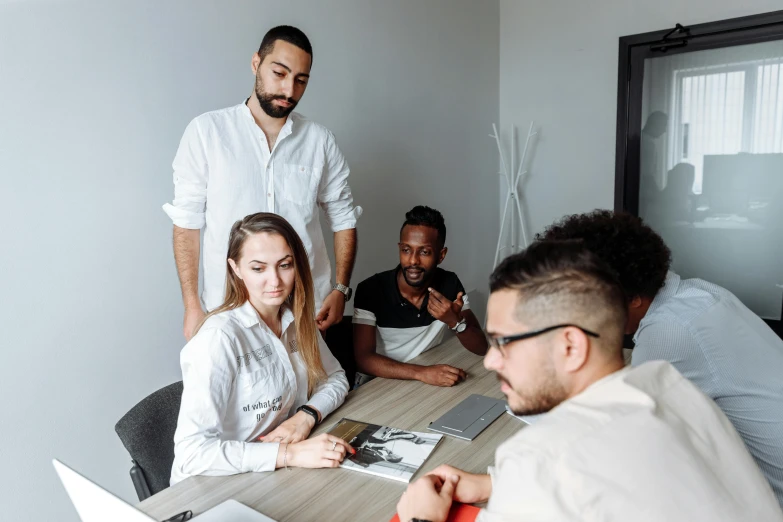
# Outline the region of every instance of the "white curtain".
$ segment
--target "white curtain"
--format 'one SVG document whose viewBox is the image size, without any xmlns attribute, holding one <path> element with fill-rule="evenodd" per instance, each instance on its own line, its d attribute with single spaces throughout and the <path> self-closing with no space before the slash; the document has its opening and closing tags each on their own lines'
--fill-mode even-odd
<svg viewBox="0 0 783 522">
<path fill-rule="evenodd" d="M 783 153 L 783 40 L 756 44 L 658 57 L 646 60 L 644 81 L 643 122 L 655 111 L 664 112 L 668 117 L 667 132 L 656 139 L 658 156 L 656 178 L 660 189 L 666 186 L 666 173 L 679 163 L 692 164 L 695 172 L 693 190 L 697 194 L 702 193 L 704 155 L 750 153 Z"/>
</svg>

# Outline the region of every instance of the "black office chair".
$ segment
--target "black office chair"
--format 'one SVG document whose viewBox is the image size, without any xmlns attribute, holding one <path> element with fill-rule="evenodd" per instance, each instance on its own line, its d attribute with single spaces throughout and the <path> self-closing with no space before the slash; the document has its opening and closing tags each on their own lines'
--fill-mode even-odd
<svg viewBox="0 0 783 522">
<path fill-rule="evenodd" d="M 183 382 L 179 381 L 154 392 L 141 401 L 123 416 L 114 427 L 116 432 L 132 459 L 132 467 L 129 472 L 140 502 L 168 487 L 174 458 L 174 438 L 183 390 Z"/>
<path fill-rule="evenodd" d="M 356 363 L 353 351 L 353 339 L 352 316 L 345 315 L 341 322 L 334 325 L 327 329 L 323 336 L 326 343 L 332 353 L 341 365 L 345 372 L 351 389 L 355 380 L 356 370 Z"/>
</svg>

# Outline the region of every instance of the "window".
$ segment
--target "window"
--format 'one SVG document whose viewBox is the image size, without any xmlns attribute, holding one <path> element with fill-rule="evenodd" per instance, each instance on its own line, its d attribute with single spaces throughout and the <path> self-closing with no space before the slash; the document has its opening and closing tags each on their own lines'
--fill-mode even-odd
<svg viewBox="0 0 783 522">
<path fill-rule="evenodd" d="M 675 117 L 672 129 L 675 134 L 672 140 L 672 150 L 667 159 L 667 170 L 682 162 L 694 165 L 694 181 L 692 189 L 695 194 L 702 194 L 703 160 L 705 155 L 749 153 L 783 153 L 783 49 L 783 41 L 765 45 L 776 55 L 771 63 L 753 61 L 715 66 L 682 68 L 674 71 L 671 88 L 675 91 L 671 112 Z"/>
</svg>

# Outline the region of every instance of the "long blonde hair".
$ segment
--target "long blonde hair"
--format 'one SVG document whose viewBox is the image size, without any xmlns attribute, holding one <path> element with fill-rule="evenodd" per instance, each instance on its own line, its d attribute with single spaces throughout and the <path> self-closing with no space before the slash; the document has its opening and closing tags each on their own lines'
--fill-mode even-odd
<svg viewBox="0 0 783 522">
<path fill-rule="evenodd" d="M 196 331 L 197 332 L 208 318 L 214 315 L 241 307 L 250 297 L 243 280 L 235 274 L 228 261 L 230 258 L 237 264 L 241 257 L 243 245 L 249 236 L 260 233 L 268 233 L 280 235 L 287 243 L 293 254 L 295 273 L 294 287 L 289 300 L 295 319 L 296 339 L 297 347 L 307 369 L 309 398 L 317 385 L 327 377 L 321 360 L 317 329 L 315 321 L 315 309 L 313 283 L 307 253 L 300 238 L 291 225 L 279 215 L 261 212 L 247 216 L 235 222 L 231 229 L 226 260 L 226 290 L 223 304 L 208 313 Z"/>
</svg>

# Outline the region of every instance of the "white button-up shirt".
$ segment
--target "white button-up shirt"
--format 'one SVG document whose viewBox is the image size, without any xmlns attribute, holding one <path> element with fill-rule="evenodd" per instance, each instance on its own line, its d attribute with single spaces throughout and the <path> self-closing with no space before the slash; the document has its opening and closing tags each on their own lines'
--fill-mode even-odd
<svg viewBox="0 0 783 522">
<path fill-rule="evenodd" d="M 173 163 L 175 192 L 173 203 L 162 206 L 177 227 L 188 229 L 203 229 L 203 284 L 202 303 L 208 311 L 217 307 L 223 302 L 226 271 L 226 256 L 230 230 L 235 221 L 257 212 L 273 212 L 285 218 L 298 233 L 308 254 L 312 272 L 317 310 L 331 290 L 331 267 L 320 224 L 318 206 L 323 209 L 334 232 L 354 228 L 361 208 L 354 208 L 352 194 L 348 184 L 349 168 L 330 131 L 294 112 L 290 114 L 270 152 L 265 135 L 256 123 L 248 107 L 243 103 L 236 106 L 203 114 L 191 121 L 185 131 Z"/>
<path fill-rule="evenodd" d="M 268 433 L 295 413 L 299 406 L 306 404 L 320 411 L 323 418 L 340 406 L 348 392 L 348 384 L 343 370 L 319 335 L 320 355 L 328 378 L 315 388 L 311 397 L 307 397 L 307 370 L 297 348 L 294 316 L 290 309 L 284 309 L 282 320 L 282 335 L 279 339 L 259 317 L 250 303 L 246 302 L 242 307 L 211 316 L 180 353 L 184 388 L 176 432 L 174 437 L 175 453 L 171 477 L 172 485 L 192 475 L 228 475 L 249 472 L 271 471 L 275 469 L 279 443 L 253 442 L 258 436 Z"/>
<path fill-rule="evenodd" d="M 783 516 L 773 492 L 730 422 L 717 406 L 667 362 L 659 361 L 621 370 L 601 379 L 576 396 L 564 402 L 501 445 L 497 450 L 495 467 L 490 469 L 492 492 L 486 509 L 480 512 L 477 522 L 516 521 L 543 521 L 728 522 L 747 521 L 782 522 Z"/>
</svg>

